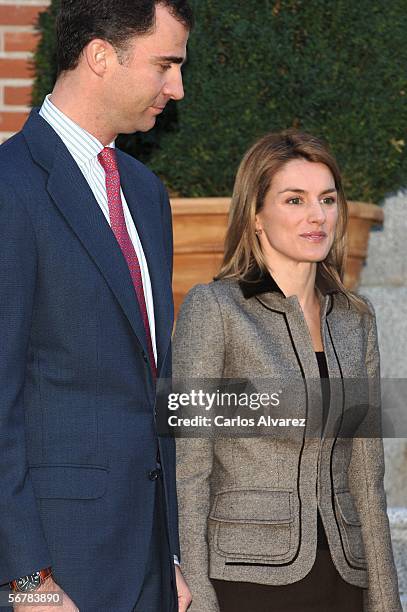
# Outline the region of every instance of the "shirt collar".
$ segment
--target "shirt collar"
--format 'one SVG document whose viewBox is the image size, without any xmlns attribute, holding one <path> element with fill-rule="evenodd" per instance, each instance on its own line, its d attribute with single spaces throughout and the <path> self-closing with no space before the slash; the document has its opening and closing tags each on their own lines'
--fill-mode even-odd
<svg viewBox="0 0 407 612">
<path fill-rule="evenodd" d="M 104 146 L 99 140 L 72 120 L 51 102 L 49 93 L 44 100 L 39 113 L 51 126 L 61 139 L 77 163 L 82 166 L 86 165 L 92 160 L 103 150 Z M 108 145 L 114 149 L 115 145 L 114 141 Z"/>
</svg>

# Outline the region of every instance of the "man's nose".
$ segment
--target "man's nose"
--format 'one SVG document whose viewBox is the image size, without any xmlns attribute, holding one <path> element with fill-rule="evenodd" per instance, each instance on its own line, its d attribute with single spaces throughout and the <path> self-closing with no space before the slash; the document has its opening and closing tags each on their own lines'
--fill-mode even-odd
<svg viewBox="0 0 407 612">
<path fill-rule="evenodd" d="M 182 75 L 180 67 L 179 69 L 174 70 L 173 74 L 169 75 L 169 78 L 166 85 L 164 89 L 164 93 L 174 100 L 180 100 L 184 98 L 184 91 Z"/>
</svg>

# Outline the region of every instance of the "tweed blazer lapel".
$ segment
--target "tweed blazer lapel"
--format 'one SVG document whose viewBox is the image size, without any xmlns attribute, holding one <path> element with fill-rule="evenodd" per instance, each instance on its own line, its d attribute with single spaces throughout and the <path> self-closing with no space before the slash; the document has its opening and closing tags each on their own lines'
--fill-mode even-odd
<svg viewBox="0 0 407 612">
<path fill-rule="evenodd" d="M 254 296 L 249 299 L 255 299 L 264 307 L 275 313 L 279 313 L 284 319 L 291 342 L 292 354 L 296 359 L 300 368 L 302 376 L 306 384 L 308 400 L 312 408 L 308 415 L 308 423 L 306 435 L 311 438 L 315 436 L 326 438 L 326 444 L 331 447 L 340 429 L 345 409 L 344 403 L 345 397 L 342 369 L 337 352 L 336 344 L 342 339 L 340 354 L 344 353 L 343 340 L 343 329 L 345 329 L 343 319 L 343 309 L 339 308 L 340 301 L 335 294 L 329 293 L 325 295 L 318 290 L 318 295 L 321 307 L 321 332 L 331 385 L 331 403 L 328 420 L 323 431 L 321 430 L 322 416 L 322 400 L 320 382 L 320 373 L 309 330 L 297 296 L 291 296 L 286 298 L 273 279 L 264 285 L 265 291 L 256 295 L 253 286 L 250 292 Z"/>
<path fill-rule="evenodd" d="M 319 370 L 317 361 L 312 346 L 312 342 L 309 330 L 307 325 L 299 302 L 297 296 L 291 296 L 286 298 L 281 291 L 268 291 L 255 296 L 255 299 L 268 309 L 279 313 L 284 317 L 293 347 L 300 365 L 304 378 L 315 379 L 319 379 Z M 332 299 L 331 295 L 323 295 L 318 291 L 321 305 L 321 324 L 324 346 L 326 345 L 325 338 L 325 326 L 326 316 L 331 304 Z M 331 366 L 330 371 L 335 369 L 332 361 Z"/>
</svg>

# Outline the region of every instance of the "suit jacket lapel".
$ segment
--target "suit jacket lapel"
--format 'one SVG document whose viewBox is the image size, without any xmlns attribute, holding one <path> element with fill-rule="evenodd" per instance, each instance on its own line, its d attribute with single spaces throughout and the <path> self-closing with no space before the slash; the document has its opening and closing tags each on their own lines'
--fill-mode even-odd
<svg viewBox="0 0 407 612">
<path fill-rule="evenodd" d="M 143 199 L 143 204 L 141 204 L 140 193 L 140 187 L 137 183 L 137 178 L 132 160 L 118 153 L 118 159 L 122 188 L 140 239 L 147 262 L 152 288 L 154 305 L 156 340 L 158 359 L 158 373 L 162 365 L 171 339 L 173 315 L 173 308 L 171 279 L 164 251 L 161 219 L 162 217 L 158 191 L 156 201 L 153 197 Z"/>
<path fill-rule="evenodd" d="M 47 187 L 49 194 L 71 228 L 75 233 L 103 275 L 126 315 L 143 349 L 147 354 L 147 344 L 145 332 L 135 292 L 127 265 L 115 237 L 82 173 L 63 143 L 46 121 L 33 111 L 24 129 L 24 134 L 34 159 L 49 172 Z"/>
</svg>

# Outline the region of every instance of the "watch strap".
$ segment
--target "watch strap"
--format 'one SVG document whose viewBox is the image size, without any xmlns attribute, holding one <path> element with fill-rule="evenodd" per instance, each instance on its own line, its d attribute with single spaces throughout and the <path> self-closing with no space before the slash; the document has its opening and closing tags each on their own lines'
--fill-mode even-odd
<svg viewBox="0 0 407 612">
<path fill-rule="evenodd" d="M 40 585 L 42 585 L 46 580 L 46 579 L 52 575 L 52 571 L 50 567 L 47 568 L 43 569 L 42 569 L 37 572 L 35 572 L 31 575 L 37 575 L 38 573 L 40 580 Z M 11 588 L 15 591 L 20 591 L 20 589 L 18 585 L 18 580 L 14 580 L 10 582 L 10 584 Z"/>
</svg>

